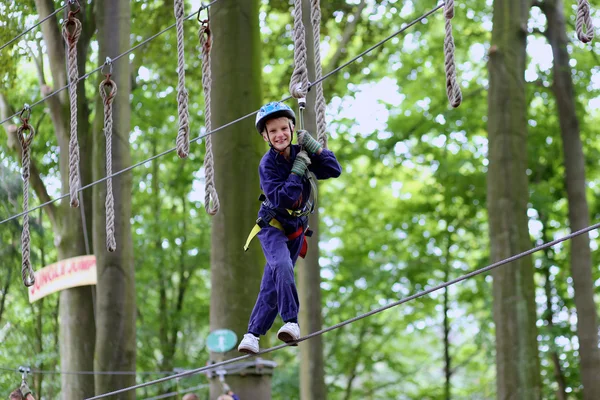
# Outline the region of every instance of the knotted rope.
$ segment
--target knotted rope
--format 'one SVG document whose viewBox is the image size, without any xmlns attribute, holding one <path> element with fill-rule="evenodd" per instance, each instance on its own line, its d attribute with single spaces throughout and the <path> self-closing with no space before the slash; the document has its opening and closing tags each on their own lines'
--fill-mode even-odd
<svg viewBox="0 0 600 400">
<path fill-rule="evenodd" d="M 106 215 L 106 247 L 109 252 L 113 252 L 116 250 L 115 227 L 115 221 L 114 200 L 112 182 L 112 143 L 113 121 L 112 104 L 117 92 L 117 86 L 115 82 L 111 80 L 111 73 L 108 73 L 105 80 L 100 83 L 99 89 L 104 105 L 104 132 L 106 143 L 106 173 L 108 178 L 106 182 L 106 197 L 105 201 Z M 111 66 L 112 71 L 112 65 L 107 59 L 107 63 Z"/>
<path fill-rule="evenodd" d="M 211 69 L 211 55 L 212 39 L 210 27 L 208 18 L 202 22 L 202 26 L 199 32 L 199 39 L 202 50 L 202 80 L 205 103 L 205 126 L 206 132 L 212 132 L 211 115 L 211 86 L 212 82 Z M 208 214 L 214 215 L 219 211 L 220 207 L 219 199 L 214 180 L 214 164 L 212 146 L 212 135 L 205 136 L 206 152 L 204 160 L 205 176 L 205 209 Z"/>
<path fill-rule="evenodd" d="M 455 48 L 452 30 L 451 20 L 454 16 L 454 0 L 446 0 L 444 7 L 445 21 L 445 35 L 444 46 L 445 60 L 446 82 L 447 96 L 452 107 L 456 108 L 462 103 L 462 96 L 460 88 L 456 78 L 455 60 L 454 59 Z"/>
<path fill-rule="evenodd" d="M 588 0 L 578 0 L 578 4 L 576 24 L 576 29 L 577 35 L 581 42 L 586 43 L 591 42 L 594 36 L 594 28 L 592 19 L 590 13 L 590 6 Z M 586 28 L 584 31 L 584 23 Z"/>
<path fill-rule="evenodd" d="M 79 185 L 79 148 L 77 134 L 77 85 L 79 77 L 77 63 L 77 45 L 82 29 L 81 21 L 74 16 L 79 12 L 79 7 L 74 11 L 69 11 L 68 16 L 63 25 L 62 32 L 65 40 L 68 46 L 67 66 L 69 83 L 70 109 L 71 113 L 70 130 L 69 155 L 69 179 L 71 207 L 79 207 L 78 193 Z M 72 26 L 72 32 L 68 29 Z"/>
<path fill-rule="evenodd" d="M 297 99 L 306 97 L 308 91 L 309 83 L 306 62 L 307 64 L 307 53 L 305 39 L 305 29 L 302 20 L 302 0 L 294 0 L 294 27 L 293 31 L 294 39 L 294 70 L 290 81 L 289 88 L 291 95 Z"/>
<path fill-rule="evenodd" d="M 311 0 L 311 18 L 313 30 L 315 67 L 315 79 L 318 83 L 315 85 L 316 91 L 316 101 L 315 106 L 317 129 L 317 139 L 325 149 L 326 148 L 328 139 L 326 129 L 326 123 L 325 116 L 326 106 L 321 79 L 322 75 L 322 70 L 320 50 L 320 31 L 321 17 L 320 0 Z"/>
<path fill-rule="evenodd" d="M 22 167 L 23 189 L 23 207 L 24 211 L 23 220 L 21 240 L 22 250 L 22 266 L 21 271 L 23 284 L 27 287 L 32 286 L 35 282 L 35 277 L 30 258 L 30 242 L 29 219 L 29 188 L 30 166 L 30 148 L 35 132 L 33 127 L 28 123 L 30 111 L 27 105 L 21 115 L 22 124 L 17 131 L 17 136 L 22 148 Z M 24 117 L 23 113 L 27 111 L 28 115 Z M 28 131 L 28 135 L 23 134 Z"/>
<path fill-rule="evenodd" d="M 178 82 L 177 95 L 178 107 L 179 127 L 176 141 L 177 153 L 180 158 L 188 158 L 190 145 L 189 136 L 190 129 L 189 124 L 188 97 L 188 93 L 185 87 L 185 69 L 184 46 L 184 0 L 174 0 L 174 10 L 176 21 L 178 60 Z"/>
</svg>

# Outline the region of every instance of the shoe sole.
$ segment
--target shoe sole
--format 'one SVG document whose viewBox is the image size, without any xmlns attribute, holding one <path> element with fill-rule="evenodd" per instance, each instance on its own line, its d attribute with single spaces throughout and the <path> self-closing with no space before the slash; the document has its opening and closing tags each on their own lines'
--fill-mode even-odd
<svg viewBox="0 0 600 400">
<path fill-rule="evenodd" d="M 286 343 L 289 343 L 291 347 L 292 346 L 298 346 L 298 344 L 296 343 L 291 343 L 297 340 L 293 338 L 292 335 L 286 332 L 282 332 L 278 334 L 278 339 Z"/>
<path fill-rule="evenodd" d="M 239 352 L 247 354 L 256 354 L 259 352 L 256 352 L 247 348 L 239 348 L 238 351 Z"/>
</svg>

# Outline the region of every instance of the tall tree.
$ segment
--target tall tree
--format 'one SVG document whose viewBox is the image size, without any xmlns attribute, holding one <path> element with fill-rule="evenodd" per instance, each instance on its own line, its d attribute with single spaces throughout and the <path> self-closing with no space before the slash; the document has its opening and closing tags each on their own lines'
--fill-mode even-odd
<svg viewBox="0 0 600 400">
<path fill-rule="evenodd" d="M 65 370 L 93 370 L 94 338 L 95 334 L 94 315 L 91 287 L 87 286 L 65 290 L 60 293 L 59 311 L 60 319 L 60 346 L 61 368 Z M 45 45 L 45 54 L 32 52 L 32 57 L 37 69 L 40 92 L 45 95 L 66 85 L 67 81 L 65 55 L 65 44 L 57 17 L 47 20 L 41 27 Z M 86 246 L 83 228 L 82 210 L 71 208 L 68 201 L 61 201 L 58 205 L 54 204 L 45 207 L 45 211 L 51 221 L 59 260 L 86 254 Z M 67 90 L 58 95 L 50 97 L 46 101 L 58 145 L 61 150 L 58 157 L 61 183 L 61 192 L 66 195 L 69 191 L 69 142 L 70 114 Z M 77 63 L 79 71 L 84 71 L 91 37 L 95 31 L 95 24 L 93 18 L 93 6 L 83 3 L 77 16 L 82 22 L 82 31 L 77 45 L 78 55 Z M 93 376 L 62 374 L 61 379 L 64 399 L 74 399 L 93 395 Z M 77 120 L 80 132 L 89 132 L 89 110 L 85 96 L 84 83 L 77 86 L 78 104 Z M 41 202 L 48 202 L 50 198 L 35 162 L 35 156 L 32 156 L 31 173 L 31 185 Z M 41 21 L 55 11 L 53 0 L 36 0 L 35 4 Z M 80 137 L 80 156 L 82 160 L 89 159 L 91 153 L 90 136 L 83 133 Z M 21 148 L 13 129 L 7 129 L 9 146 L 14 149 L 20 158 Z M 80 166 L 81 181 L 84 185 L 90 181 L 91 169 L 89 164 L 82 162 Z M 13 113 L 13 109 L 4 97 L 2 109 L 3 118 Z M 47 81 L 44 67 L 44 57 L 47 57 L 51 73 L 51 81 Z M 91 194 L 83 193 L 81 204 L 90 204 Z M 88 207 L 86 219 L 90 221 L 91 211 Z"/>
<path fill-rule="evenodd" d="M 258 173 L 258 164 L 265 150 L 265 144 L 256 131 L 253 121 L 246 120 L 216 133 L 212 138 L 215 167 L 215 185 L 220 197 L 220 211 L 213 217 L 212 236 L 210 330 L 227 328 L 234 331 L 240 338 L 246 331 L 250 314 L 258 293 L 264 262 L 259 246 L 255 242 L 247 254 L 242 251 L 246 236 L 254 224 L 259 204 L 257 198 L 260 192 Z M 261 47 L 259 27 L 259 0 L 238 1 L 224 0 L 213 5 L 210 10 L 211 24 L 214 39 L 212 53 L 212 123 L 213 129 L 258 109 L 261 104 Z M 269 376 L 228 376 L 228 383 L 241 398 L 269 400 L 271 396 L 271 380 Z M 218 381 L 213 381 L 211 388 L 211 400 L 223 392 Z M 222 356 L 228 358 L 240 355 L 235 350 Z M 222 355 L 212 353 L 211 358 L 218 359 Z M 263 339 L 261 348 L 269 344 Z"/>
<path fill-rule="evenodd" d="M 586 191 L 585 158 L 580 133 L 580 126 L 576 111 L 576 106 L 571 69 L 569 64 L 570 58 L 567 49 L 568 40 L 567 36 L 563 2 L 559 0 L 546 0 L 539 4 L 547 19 L 547 29 L 545 33 L 553 51 L 553 73 L 554 79 L 552 87 L 557 104 L 566 174 L 565 183 L 568 201 L 569 219 L 571 231 L 577 231 L 590 225 L 590 219 Z M 580 367 L 585 399 L 600 399 L 600 351 L 598 347 L 598 321 L 597 310 L 594 299 L 594 280 L 592 274 L 592 263 L 588 233 L 571 239 L 570 257 L 574 291 L 574 298 L 577 311 L 577 332 L 579 343 Z"/>
<path fill-rule="evenodd" d="M 526 29 L 530 5 L 529 1 L 511 0 L 495 0 L 494 5 L 492 39 L 489 55 L 488 131 L 489 149 L 488 157 L 489 163 L 487 188 L 488 210 L 491 247 L 491 261 L 494 262 L 529 249 L 531 245 L 528 230 L 527 208 L 528 196 L 528 179 L 526 173 L 527 156 L 526 152 L 527 132 L 525 87 L 524 76 L 526 61 Z M 533 265 L 530 257 L 526 257 L 496 269 L 493 274 L 494 318 L 496 329 L 497 399 L 541 399 L 541 378 L 536 338 L 537 332 L 534 294 Z"/>
<path fill-rule="evenodd" d="M 310 239 L 310 249 L 305 259 L 299 259 L 297 264 L 298 288 L 301 307 L 300 308 L 299 321 L 303 336 L 304 335 L 320 330 L 322 326 L 322 306 L 320 266 L 319 261 L 319 232 L 318 227 L 319 223 L 318 208 L 316 208 L 309 221 L 313 234 Z M 324 379 L 323 346 L 323 339 L 321 335 L 299 344 L 301 355 L 300 382 L 300 395 L 302 400 L 319 399 L 326 400 L 327 394 Z M 302 0 L 303 23 L 305 27 L 305 35 L 309 81 L 315 82 L 314 36 L 311 15 L 311 0 Z M 317 126 L 315 109 L 316 101 L 316 90 L 312 89 L 307 96 L 307 106 L 304 116 L 305 128 L 315 137 L 317 136 Z"/>
<path fill-rule="evenodd" d="M 97 328 L 95 371 L 135 371 L 136 359 L 136 313 L 133 247 L 130 223 L 132 178 L 130 174 L 122 174 L 113 178 L 116 251 L 108 253 L 106 243 L 105 206 L 106 184 L 95 185 L 93 191 L 93 220 L 94 252 L 97 264 L 96 324 Z M 112 78 L 118 89 L 113 105 L 112 162 L 113 173 L 132 165 L 129 145 L 131 76 L 128 58 L 124 57 L 114 63 Z M 130 1 L 102 0 L 96 3 L 99 51 L 99 60 L 122 53 L 130 48 L 130 30 L 131 18 Z M 94 142 L 93 179 L 97 180 L 106 177 L 106 157 L 105 136 L 103 132 L 104 118 L 102 98 L 98 95 L 96 105 L 96 118 L 94 122 Z M 97 375 L 95 385 L 97 395 L 135 384 L 135 375 Z M 130 391 L 120 397 L 124 399 L 135 399 L 135 391 Z"/>
</svg>

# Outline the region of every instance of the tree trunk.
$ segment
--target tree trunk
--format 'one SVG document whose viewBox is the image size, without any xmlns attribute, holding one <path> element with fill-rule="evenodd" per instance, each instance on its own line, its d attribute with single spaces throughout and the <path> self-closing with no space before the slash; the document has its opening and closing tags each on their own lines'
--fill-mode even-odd
<svg viewBox="0 0 600 400">
<path fill-rule="evenodd" d="M 494 5 L 492 40 L 489 56 L 489 72 L 490 82 L 488 99 L 489 163 L 487 193 L 491 248 L 491 261 L 495 262 L 526 250 L 530 248 L 527 213 L 528 191 L 528 179 L 526 174 L 527 154 L 527 131 L 524 75 L 526 56 L 526 32 L 529 2 L 518 0 L 495 0 Z M 536 337 L 537 333 L 534 294 L 533 266 L 530 256 L 493 270 L 494 319 L 496 327 L 497 398 L 504 400 L 514 399 L 524 400 L 541 398 L 541 380 Z"/>
<path fill-rule="evenodd" d="M 93 370 L 93 363 L 95 328 L 93 305 L 90 286 L 63 290 L 60 294 L 59 310 L 60 326 L 60 348 L 61 368 L 65 370 Z M 59 260 L 86 254 L 86 247 L 81 210 L 71 208 L 68 201 L 61 201 L 58 207 L 51 206 L 46 209 L 53 226 L 55 240 Z M 61 94 L 48 99 L 47 103 L 60 150 L 59 157 L 59 165 L 63 195 L 69 192 L 69 152 L 68 152 L 70 112 L 68 105 L 68 90 L 64 90 Z M 52 75 L 52 85 L 57 89 L 67 84 L 65 56 L 65 44 L 57 18 L 51 18 L 41 25 Z M 62 397 L 67 400 L 92 396 L 94 381 L 92 375 L 75 375 L 63 374 L 61 377 Z M 78 43 L 78 67 L 80 72 L 85 70 L 88 48 L 93 30 L 87 26 L 93 13 L 90 6 L 82 3 L 81 11 L 77 16 L 82 20 L 83 30 Z M 79 132 L 83 132 L 80 144 L 86 144 L 85 132 L 89 132 L 89 111 L 86 106 L 84 84 L 80 83 L 77 88 L 78 96 L 78 120 Z M 44 18 L 54 11 L 54 2 L 50 0 L 35 0 L 40 19 Z M 84 161 L 80 164 L 81 178 L 84 185 L 89 179 L 89 164 Z M 32 185 L 40 198 L 44 200 L 48 196 L 42 183 Z M 91 146 L 80 146 L 80 160 L 90 159 Z M 40 76 L 40 84 L 44 93 L 46 84 L 43 72 Z"/>
<path fill-rule="evenodd" d="M 136 356 L 135 328 L 136 316 L 133 247 L 130 223 L 132 178 L 130 172 L 113 178 L 116 251 L 109 253 L 106 248 L 105 204 L 106 192 L 106 184 L 95 185 L 93 191 L 93 220 L 94 252 L 96 256 L 98 280 L 97 285 L 96 325 L 97 329 L 95 367 L 95 371 L 128 371 L 135 370 Z M 130 68 L 127 56 L 114 63 L 112 79 L 116 83 L 118 91 L 113 104 L 112 165 L 113 173 L 132 165 L 129 144 L 130 122 Z M 103 0 L 96 3 L 100 61 L 107 55 L 121 54 L 130 47 L 130 27 L 131 19 L 130 2 L 114 0 Z M 105 137 L 103 131 L 103 102 L 98 94 L 96 105 L 96 117 L 94 125 L 94 180 L 106 177 Z M 96 394 L 101 394 L 136 384 L 134 375 L 97 375 L 95 384 Z M 122 399 L 135 399 L 135 391 L 130 391 L 118 397 Z"/>
<path fill-rule="evenodd" d="M 445 374 L 444 398 L 447 400 L 451 400 L 451 381 L 452 371 L 451 367 L 450 344 L 449 338 L 450 334 L 449 307 L 448 305 L 449 301 L 449 295 L 447 286 L 444 290 L 443 304 L 444 314 L 443 322 L 444 328 L 444 376 Z M 445 281 L 449 281 L 449 276 L 450 264 L 448 258 L 446 261 Z"/>
<path fill-rule="evenodd" d="M 256 130 L 252 120 L 247 119 L 212 135 L 213 151 L 215 163 L 215 184 L 220 197 L 221 210 L 213 218 L 212 233 L 210 330 L 230 329 L 236 333 L 239 339 L 247 330 L 248 321 L 259 290 L 264 261 L 258 240 L 254 241 L 248 252 L 244 254 L 243 247 L 247 235 L 253 227 L 260 204 L 257 199 L 260 193 L 258 166 L 266 147 Z M 259 0 L 236 1 L 232 0 L 222 0 L 211 7 L 211 24 L 214 41 L 212 52 L 212 127 L 216 128 L 255 110 L 261 106 L 261 47 L 259 27 Z M 271 396 L 271 378 L 267 375 L 227 376 L 228 385 L 243 399 L 254 399 L 269 400 Z M 218 380 L 212 380 L 209 398 L 214 399 L 223 392 Z M 211 353 L 211 359 L 216 361 L 241 355 L 235 349 L 225 354 Z M 261 347 L 267 347 L 268 341 L 262 338 Z"/>
<path fill-rule="evenodd" d="M 552 48 L 554 61 L 553 67 L 554 77 L 553 89 L 556 99 L 560 123 L 566 174 L 565 182 L 569 207 L 569 219 L 571 232 L 590 226 L 590 219 L 586 193 L 585 159 L 580 136 L 579 122 L 577 116 L 572 77 L 567 46 L 568 41 L 565 24 L 564 7 L 561 0 L 546 0 L 543 4 L 543 10 L 547 18 L 548 24 L 546 35 Z M 574 291 L 574 297 L 577 313 L 577 331 L 579 342 L 580 366 L 585 400 L 600 399 L 600 352 L 598 348 L 598 324 L 597 311 L 594 300 L 594 287 L 591 256 L 588 233 L 571 239 L 570 257 Z"/>
<path fill-rule="evenodd" d="M 299 321 L 303 336 L 322 329 L 322 312 L 321 281 L 319 259 L 319 223 L 318 208 L 316 208 L 314 214 L 310 216 L 309 223 L 314 235 L 308 239 L 310 248 L 304 260 L 299 258 L 296 268 L 298 280 L 298 289 L 300 302 Z M 315 399 L 326 400 L 327 394 L 324 379 L 323 346 L 322 336 L 318 336 L 299 344 L 300 352 L 300 396 L 302 400 L 310 400 Z M 314 38 L 310 10 L 310 0 L 303 0 L 303 21 L 306 33 L 305 37 L 307 53 L 307 64 L 309 79 L 312 83 L 315 79 Z M 304 126 L 316 139 L 317 133 L 316 114 L 315 110 L 316 100 L 316 90 L 311 90 L 307 96 L 307 106 L 304 113 Z"/>
</svg>

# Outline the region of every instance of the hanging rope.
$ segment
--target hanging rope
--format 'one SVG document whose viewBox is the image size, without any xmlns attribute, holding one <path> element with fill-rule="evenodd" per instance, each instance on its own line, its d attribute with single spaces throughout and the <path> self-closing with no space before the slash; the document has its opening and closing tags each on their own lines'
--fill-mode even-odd
<svg viewBox="0 0 600 400">
<path fill-rule="evenodd" d="M 17 129 L 17 136 L 22 148 L 22 168 L 23 190 L 23 208 L 25 213 L 23 219 L 21 240 L 22 252 L 22 264 L 21 271 L 23 284 L 27 287 L 32 286 L 35 282 L 35 277 L 30 258 L 30 242 L 29 219 L 29 188 L 30 166 L 30 148 L 35 132 L 34 128 L 29 123 L 29 118 L 31 114 L 30 107 L 26 104 L 21 116 L 22 125 Z M 24 136 L 25 131 L 30 133 Z"/>
<path fill-rule="evenodd" d="M 305 29 L 302 20 L 302 0 L 294 0 L 294 27 L 293 31 L 294 39 L 294 70 L 290 82 L 289 89 L 292 96 L 297 99 L 304 98 L 308 92 L 309 84 L 307 69 L 307 53 L 305 39 Z"/>
<path fill-rule="evenodd" d="M 177 93 L 178 109 L 179 125 L 176 143 L 178 156 L 181 158 L 187 158 L 189 154 L 190 143 L 189 140 L 189 130 L 188 92 L 185 87 L 185 74 L 184 39 L 184 0 L 174 0 L 174 11 L 176 19 L 176 27 L 178 59 L 178 86 Z"/>
<path fill-rule="evenodd" d="M 455 48 L 452 30 L 451 20 L 454 16 L 454 0 L 447 0 L 444 5 L 445 23 L 445 37 L 444 44 L 445 62 L 446 80 L 447 96 L 452 107 L 456 108 L 462 103 L 462 95 L 456 76 L 455 62 L 454 58 Z"/>
<path fill-rule="evenodd" d="M 212 131 L 211 116 L 211 87 L 212 83 L 211 68 L 211 57 L 212 39 L 209 18 L 205 20 L 201 21 L 202 25 L 199 34 L 199 38 L 202 51 L 202 80 L 205 103 L 205 129 L 208 133 Z M 212 147 L 212 136 L 208 135 L 205 139 L 206 148 L 206 152 L 204 160 L 205 176 L 205 202 L 204 204 L 206 212 L 210 215 L 216 215 L 220 208 L 220 203 L 214 180 L 214 163 Z"/>
<path fill-rule="evenodd" d="M 357 54 L 349 60 L 324 75 L 320 80 L 313 83 L 314 84 L 324 81 L 378 48 L 430 16 L 444 7 L 444 3 L 440 3 L 430 10 L 393 32 L 383 39 Z M 192 139 L 191 142 L 196 142 L 204 138 L 226 129 L 257 114 L 258 109 L 230 121 L 218 127 L 211 131 L 207 131 Z M 176 146 L 156 154 L 113 173 L 113 177 L 130 171 L 146 164 L 154 160 L 172 153 L 176 151 Z M 33 208 L 29 212 L 42 208 L 61 200 L 69 195 L 61 195 L 52 199 Z M 108 177 L 103 177 L 92 182 L 82 187 L 81 190 L 85 190 L 105 181 Z M 0 221 L 0 225 L 20 217 L 27 212 L 20 212 Z M 62 90 L 60 89 L 40 100 L 36 101 L 31 107 L 35 105 L 40 104 L 49 97 L 56 95 Z M 120 58 L 128 54 L 134 49 L 142 45 L 140 44 L 116 57 Z M 100 70 L 101 66 L 80 79 L 84 79 L 91 74 Z M 0 125 L 20 113 L 18 112 L 6 120 L 0 121 Z M 280 101 L 288 101 L 292 96 L 288 96 Z M 191 16 L 198 15 L 195 11 Z M 213 0 L 212 4 L 220 0 Z M 117 58 L 113 58 L 113 63 L 115 62 Z"/>
<path fill-rule="evenodd" d="M 577 35 L 581 42 L 586 43 L 591 42 L 594 36 L 594 28 L 592 19 L 590 13 L 590 6 L 588 0 L 578 0 L 578 4 L 576 24 L 576 29 Z M 584 23 L 586 28 L 584 31 Z"/>
<path fill-rule="evenodd" d="M 323 92 L 322 82 L 319 82 L 322 76 L 322 70 L 320 48 L 320 31 L 321 17 L 320 0 L 311 0 L 311 18 L 313 30 L 315 63 L 315 79 L 318 83 L 314 85 L 316 89 L 316 101 L 315 106 L 317 129 L 317 140 L 322 144 L 323 148 L 327 148 L 327 138 L 325 114 L 326 108 L 326 103 Z"/>
<path fill-rule="evenodd" d="M 69 155 L 69 178 L 71 207 L 79 207 L 78 193 L 79 183 L 79 148 L 77 136 L 77 84 L 79 80 L 77 62 L 77 45 L 82 29 L 81 21 L 74 16 L 80 11 L 78 4 L 75 11 L 69 11 L 68 16 L 63 25 L 62 34 L 68 46 L 67 66 L 69 83 L 70 109 L 71 113 L 70 130 Z"/>
<path fill-rule="evenodd" d="M 110 67 L 109 73 L 105 74 L 105 79 L 100 84 L 99 89 L 104 105 L 104 132 L 106 143 L 106 173 L 107 177 L 105 206 L 106 210 L 106 247 L 109 252 L 113 252 L 116 250 L 115 227 L 115 221 L 114 200 L 112 184 L 112 139 L 113 125 L 112 104 L 117 92 L 117 86 L 115 82 L 111 80 L 112 68 L 112 61 L 108 57 L 104 65 Z"/>
</svg>

